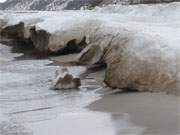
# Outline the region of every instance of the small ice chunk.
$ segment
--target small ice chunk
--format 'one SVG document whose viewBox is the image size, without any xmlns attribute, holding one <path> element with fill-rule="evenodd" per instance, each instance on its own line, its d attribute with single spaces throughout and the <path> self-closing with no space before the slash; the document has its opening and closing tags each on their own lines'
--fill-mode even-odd
<svg viewBox="0 0 180 135">
<path fill-rule="evenodd" d="M 75 89 L 79 88 L 80 85 L 81 87 L 81 82 L 80 77 L 75 76 L 67 70 L 69 69 L 67 68 L 63 68 L 58 71 L 56 71 L 55 79 L 53 80 L 52 89 L 57 90 L 73 89 Z"/>
</svg>

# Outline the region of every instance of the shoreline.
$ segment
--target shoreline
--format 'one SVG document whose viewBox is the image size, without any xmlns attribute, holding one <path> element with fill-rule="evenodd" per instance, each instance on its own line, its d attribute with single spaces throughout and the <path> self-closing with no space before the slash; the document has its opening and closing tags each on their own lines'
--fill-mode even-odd
<svg viewBox="0 0 180 135">
<path fill-rule="evenodd" d="M 46 125 L 54 131 L 58 131 L 59 124 L 65 128 L 70 126 L 75 131 L 79 133 L 85 129 L 83 128 L 92 129 L 94 134 L 95 132 L 106 133 L 110 129 L 110 134 L 115 135 L 124 133 L 140 135 L 140 134 L 147 135 L 179 135 L 179 107 L 180 103 L 179 96 L 169 95 L 162 93 L 144 93 L 136 92 L 138 93 L 122 92 L 118 92 L 107 87 L 102 83 L 104 76 L 104 70 L 95 71 L 87 74 L 83 78 L 84 83 L 88 83 L 89 86 L 95 86 L 92 88 L 87 88 L 87 90 L 83 92 L 86 93 L 90 92 L 97 86 L 102 86 L 101 90 L 97 90 L 98 99 L 88 103 L 91 103 L 86 107 L 82 107 L 82 109 L 86 109 L 89 111 L 81 112 L 65 113 L 59 114 L 58 120 L 54 119 L 54 118 L 50 120 L 28 125 L 29 128 L 37 126 L 38 128 L 32 129 L 38 135 L 39 135 L 44 131 L 43 126 Z M 63 66 L 61 62 L 62 60 L 65 66 L 70 66 L 65 64 L 69 61 L 74 61 L 74 55 L 70 55 L 68 56 L 61 56 L 57 57 L 58 61 L 60 62 L 59 66 Z M 81 129 L 76 129 L 71 122 L 70 124 L 71 118 L 80 123 L 84 123 Z M 99 131 L 93 123 L 96 122 L 103 125 L 99 125 L 102 129 Z M 86 82 L 92 79 L 98 82 Z M 84 119 L 90 121 L 90 125 L 85 122 Z M 52 59 L 54 60 L 50 59 L 52 65 L 55 58 Z M 47 92 L 56 93 L 56 91 L 49 91 Z M 38 129 L 43 128 L 39 133 Z M 67 131 L 63 131 L 62 133 L 67 133 Z M 66 121 L 66 125 L 62 124 Z M 71 92 L 66 92 L 71 95 Z M 33 112 L 34 115 L 37 112 Z M 62 120 L 62 114 L 64 118 Z M 79 98 L 77 95 L 77 100 Z M 41 111 L 46 111 L 45 109 Z M 102 124 L 107 123 L 104 125 Z"/>
<path fill-rule="evenodd" d="M 92 78 L 98 82 L 98 84 L 102 86 L 101 90 L 95 92 L 101 95 L 98 96 L 101 98 L 91 103 L 84 108 L 97 113 L 103 113 L 108 114 L 112 116 L 112 121 L 115 122 L 115 127 L 117 130 L 117 134 L 122 134 L 122 125 L 117 122 L 113 118 L 115 115 L 118 119 L 125 118 L 123 114 L 127 114 L 129 117 L 128 124 L 131 123 L 133 124 L 129 126 L 130 130 L 134 131 L 143 132 L 142 135 L 179 135 L 180 131 L 180 97 L 172 94 L 168 94 L 161 92 L 152 92 L 154 93 L 146 92 L 128 92 L 121 91 L 117 89 L 113 90 L 103 84 L 104 74 L 105 76 L 105 70 L 101 70 L 95 71 L 89 73 L 85 73 L 86 78 Z M 51 58 L 52 61 L 57 60 L 56 62 L 60 64 L 62 60 L 65 63 L 71 61 L 71 60 L 76 61 L 74 58 L 75 55 L 61 56 L 55 58 Z M 67 63 L 65 66 L 69 66 Z M 121 123 L 121 119 L 119 122 Z M 130 131 L 127 132 L 130 133 Z M 137 133 L 140 134 L 142 133 Z"/>
<path fill-rule="evenodd" d="M 0 61 L 2 64 L 0 70 L 2 77 L 0 77 L 0 105 L 1 107 L 0 116 L 6 119 L 5 125 L 3 120 L 0 121 L 0 134 L 7 135 L 13 134 L 24 135 L 49 135 L 49 133 L 56 135 L 132 135 L 180 135 L 180 99 L 179 95 L 180 85 L 180 59 L 179 55 L 180 49 L 179 43 L 180 39 L 172 35 L 180 35 L 180 24 L 178 18 L 180 18 L 180 3 L 171 4 L 159 4 L 156 6 L 149 5 L 127 6 L 107 6 L 90 11 L 40 12 L 35 13 L 29 12 L 0 12 Z M 73 75 L 75 73 L 81 82 L 81 86 L 75 89 L 59 90 L 51 90 L 54 80 L 59 82 L 57 74 L 59 69 L 63 68 Z M 33 133 L 28 134 L 29 131 Z"/>
</svg>

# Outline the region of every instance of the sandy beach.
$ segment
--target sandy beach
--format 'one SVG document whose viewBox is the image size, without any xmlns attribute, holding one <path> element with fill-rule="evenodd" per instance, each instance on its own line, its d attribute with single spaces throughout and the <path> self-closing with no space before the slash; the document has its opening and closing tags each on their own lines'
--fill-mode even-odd
<svg viewBox="0 0 180 135">
<path fill-rule="evenodd" d="M 179 109 L 180 105 L 180 101 L 179 97 L 171 95 L 167 95 L 163 93 L 113 93 L 115 94 L 106 95 L 102 97 L 103 98 L 95 102 L 88 106 L 91 110 L 106 112 L 112 114 L 118 114 L 125 113 L 130 117 L 130 121 L 134 124 L 139 126 L 143 128 L 143 135 L 179 135 L 180 133 L 180 124 L 179 126 L 180 118 L 180 114 Z M 118 127 L 118 123 L 116 123 L 117 128 Z M 112 118 L 116 120 L 116 117 Z"/>
</svg>

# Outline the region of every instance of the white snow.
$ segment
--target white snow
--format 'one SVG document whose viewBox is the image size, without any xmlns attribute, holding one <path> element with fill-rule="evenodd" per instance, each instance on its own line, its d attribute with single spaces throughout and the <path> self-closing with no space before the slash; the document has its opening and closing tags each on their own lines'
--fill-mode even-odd
<svg viewBox="0 0 180 135">
<path fill-rule="evenodd" d="M 8 12 L 4 13 L 8 21 L 8 25 L 16 24 L 21 21 L 25 23 L 27 26 L 31 25 L 31 26 L 35 25 L 37 30 L 41 29 L 46 31 L 50 33 L 50 38 L 48 46 L 50 50 L 57 51 L 62 48 L 65 47 L 68 42 L 75 39 L 78 44 L 85 36 L 88 43 L 96 43 L 98 40 L 102 50 L 102 51 L 109 45 L 108 43 L 110 38 L 104 38 L 108 36 L 111 37 L 119 35 L 125 35 L 127 31 L 131 34 L 127 37 L 131 44 L 130 43 L 128 47 L 129 57 L 133 54 L 136 55 L 136 58 L 142 61 L 152 62 L 155 57 L 160 59 L 165 62 L 167 74 L 173 74 L 177 73 L 177 76 L 179 76 L 180 66 L 180 60 L 179 56 L 180 50 L 180 20 L 179 22 L 180 14 L 180 3 L 171 3 L 167 4 L 145 5 L 121 6 L 123 5 L 111 5 L 101 8 L 97 8 L 92 11 L 71 11 L 49 12 L 40 12 L 34 13 L 30 12 L 22 13 L 10 13 Z M 119 43 L 121 43 L 121 39 L 119 39 Z"/>
</svg>

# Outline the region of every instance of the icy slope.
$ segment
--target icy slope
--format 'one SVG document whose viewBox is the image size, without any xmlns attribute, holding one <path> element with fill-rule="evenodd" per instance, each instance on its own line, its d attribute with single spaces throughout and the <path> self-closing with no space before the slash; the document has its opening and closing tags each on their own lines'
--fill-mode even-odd
<svg viewBox="0 0 180 135">
<path fill-rule="evenodd" d="M 125 6 L 109 6 L 91 11 L 46 12 L 28 13 L 10 13 L 8 12 L 3 16 L 8 23 L 4 26 L 2 31 L 8 26 L 12 26 L 21 22 L 24 22 L 24 35 L 29 30 L 29 37 L 33 42 L 35 47 L 41 51 L 48 50 L 55 52 L 60 50 L 67 46 L 70 41 L 75 41 L 74 45 L 78 45 L 85 37 L 87 46 L 81 53 L 79 57 L 79 62 L 85 64 L 106 63 L 107 67 L 105 81 L 110 87 L 117 88 L 136 89 L 140 91 L 164 91 L 175 94 L 178 94 L 180 89 L 180 45 L 179 47 L 180 39 L 180 24 L 179 20 L 180 16 L 180 3 L 172 3 L 170 4 L 147 5 Z M 38 21 L 32 21 L 34 20 L 40 20 Z M 44 44 L 43 41 L 47 41 Z"/>
<path fill-rule="evenodd" d="M 7 0 L 5 3 L 1 4 L 0 5 L 0 9 L 3 10 L 42 10 L 56 10 L 69 9 L 73 10 L 74 9 L 81 9 L 81 7 L 92 8 L 97 6 L 101 6 L 111 4 L 141 4 L 154 3 L 171 2 L 180 1 L 180 0 Z"/>
<path fill-rule="evenodd" d="M 79 9 L 83 6 L 89 5 L 90 6 L 95 6 L 101 3 L 104 0 L 8 0 L 4 3 L 0 5 L 1 9 L 6 10 L 53 10 L 70 9 Z"/>
</svg>

